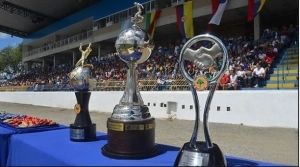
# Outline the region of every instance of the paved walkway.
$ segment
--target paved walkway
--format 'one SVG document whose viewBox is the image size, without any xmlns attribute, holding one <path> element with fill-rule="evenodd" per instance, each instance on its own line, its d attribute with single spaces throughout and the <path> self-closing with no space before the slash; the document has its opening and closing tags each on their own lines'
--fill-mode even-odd
<svg viewBox="0 0 300 167">
<path fill-rule="evenodd" d="M 238 125 L 220 124 L 210 123 L 211 138 L 214 143 L 217 143 L 222 150 L 224 154 L 258 160 L 284 164 L 293 165 L 298 165 L 298 129 L 274 128 L 267 128 L 253 127 Z M 170 120 L 156 119 L 156 142 L 180 147 L 190 139 L 195 121 L 177 120 Z M 74 122 L 75 116 L 73 110 L 57 108 L 44 107 L 0 102 L 0 110 L 4 110 L 13 113 L 23 114 L 35 116 L 42 118 L 48 118 L 62 124 L 68 125 Z M 92 121 L 97 124 L 97 131 L 106 132 L 106 121 L 109 116 L 110 118 L 110 113 L 91 112 Z M 202 125 L 201 127 L 198 140 L 204 140 L 203 136 Z"/>
</svg>

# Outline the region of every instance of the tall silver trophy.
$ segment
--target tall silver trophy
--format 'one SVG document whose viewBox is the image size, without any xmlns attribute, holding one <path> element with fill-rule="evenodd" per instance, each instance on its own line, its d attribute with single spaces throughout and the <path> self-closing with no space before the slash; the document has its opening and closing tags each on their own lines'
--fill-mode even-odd
<svg viewBox="0 0 300 167">
<path fill-rule="evenodd" d="M 111 117 L 107 119 L 108 139 L 107 144 L 102 149 L 102 153 L 106 156 L 119 159 L 139 159 L 153 156 L 159 151 L 155 143 L 155 119 L 150 115 L 148 107 L 144 103 L 141 96 L 138 85 L 137 71 L 136 69 L 137 65 L 146 61 L 151 54 L 154 47 L 149 35 L 136 24 L 142 22 L 143 18 L 141 14 L 143 6 L 140 4 L 135 2 L 134 4 L 137 8 L 137 12 L 131 20 L 133 23 L 132 27 L 126 29 L 121 32 L 117 38 L 115 45 L 119 58 L 128 65 L 126 84 L 124 93 L 119 103 L 114 108 Z"/>
<path fill-rule="evenodd" d="M 227 166 L 226 160 L 221 150 L 216 143 L 212 143 L 210 137 L 208 123 L 209 112 L 212 99 L 218 82 L 228 68 L 228 53 L 226 48 L 220 39 L 212 35 L 207 34 L 196 36 L 187 41 L 181 50 L 179 59 L 182 72 L 185 77 L 189 83 L 193 97 L 195 108 L 195 121 L 194 130 L 191 138 L 189 142 L 185 143 L 179 153 L 173 166 Z M 196 78 L 192 78 L 186 71 L 184 64 L 185 60 L 193 62 L 198 68 L 202 69 L 210 69 L 216 65 L 216 59 L 222 57 L 222 65 L 219 70 L 215 72 L 213 76 L 209 79 L 203 75 Z M 200 121 L 199 117 L 200 113 L 199 108 L 199 103 L 196 89 L 199 90 L 204 90 L 206 89 L 209 88 L 209 92 L 204 109 L 203 118 L 203 125 L 204 131 L 205 141 L 197 141 L 198 130 Z M 200 41 L 207 41 L 212 42 L 212 46 L 210 48 L 202 47 L 196 50 L 190 49 L 192 45 Z"/>
</svg>

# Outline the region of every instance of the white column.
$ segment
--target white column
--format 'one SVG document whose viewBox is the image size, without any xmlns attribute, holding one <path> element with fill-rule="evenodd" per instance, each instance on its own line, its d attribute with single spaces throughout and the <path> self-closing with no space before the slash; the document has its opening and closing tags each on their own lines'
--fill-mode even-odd
<svg viewBox="0 0 300 167">
<path fill-rule="evenodd" d="M 254 21 L 254 40 L 256 40 L 260 39 L 260 13 L 259 13 L 255 16 Z"/>
<path fill-rule="evenodd" d="M 43 57 L 42 64 L 43 69 L 45 66 L 45 59 Z"/>
<path fill-rule="evenodd" d="M 98 44 L 98 54 L 97 61 L 100 62 L 100 55 L 101 57 L 100 52 L 101 54 L 100 44 Z"/>
<path fill-rule="evenodd" d="M 76 59 L 76 54 L 74 50 L 73 53 L 72 64 L 74 67 Z"/>
</svg>

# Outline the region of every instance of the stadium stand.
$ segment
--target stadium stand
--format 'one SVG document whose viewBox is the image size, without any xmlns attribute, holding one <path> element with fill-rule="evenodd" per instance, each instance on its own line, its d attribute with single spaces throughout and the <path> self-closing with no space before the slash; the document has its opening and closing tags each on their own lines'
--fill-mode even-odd
<svg viewBox="0 0 300 167">
<path fill-rule="evenodd" d="M 249 32 L 245 30 L 250 25 L 246 23 L 238 24 L 237 28 L 233 25 L 213 29 L 212 34 L 216 34 L 224 43 L 227 47 L 230 54 L 230 68 L 225 77 L 228 77 L 230 73 L 237 76 L 237 87 L 230 87 L 227 82 L 221 82 L 218 88 L 222 90 L 233 89 L 249 90 L 258 89 L 290 89 L 298 86 L 298 62 L 299 58 L 298 47 L 298 25 L 292 25 L 288 28 L 284 27 L 291 22 L 285 22 L 282 26 L 265 25 L 259 34 L 262 36 L 258 39 L 254 39 L 253 29 Z M 74 31 L 76 24 L 67 26 L 61 30 L 57 29 L 57 33 L 66 33 L 62 35 L 49 35 L 37 40 L 38 42 L 31 42 L 29 37 L 24 40 L 26 45 L 23 54 L 23 61 L 27 62 L 28 67 L 27 69 L 0 83 L 0 91 L 26 90 L 29 91 L 73 91 L 68 82 L 68 74 L 74 67 L 74 63 L 78 57 L 76 53 L 80 42 L 94 41 L 101 37 L 101 33 L 116 34 L 120 29 L 121 25 L 135 10 L 133 7 L 129 8 L 125 7 L 130 5 L 130 1 L 123 5 L 123 10 L 116 11 L 116 13 L 106 13 L 98 19 L 93 20 L 82 18 L 81 22 L 77 18 L 80 12 L 74 16 L 79 22 L 77 26 L 83 28 L 79 31 Z M 172 26 L 175 22 L 167 26 L 158 24 L 155 32 L 154 39 L 157 42 L 156 47 L 148 61 L 138 66 L 139 76 L 139 82 L 141 90 L 153 91 L 172 90 L 188 90 L 189 86 L 182 76 L 177 63 L 180 49 L 184 43 L 178 35 L 178 30 Z M 95 44 L 98 48 L 94 47 L 88 61 L 96 67 L 93 73 L 95 83 L 92 90 L 96 91 L 123 90 L 125 85 L 126 71 L 126 65 L 118 57 L 114 51 L 113 45 L 115 37 L 101 41 L 101 48 L 99 43 Z M 168 13 L 174 14 L 173 7 L 184 2 L 183 0 L 178 0 L 172 1 L 164 6 L 154 1 L 145 1 L 144 2 L 146 8 L 144 12 L 149 13 L 159 8 Z M 232 3 L 230 8 L 224 14 L 224 23 L 232 21 L 237 24 L 238 20 L 236 12 L 247 12 L 247 7 L 243 6 L 244 1 L 237 1 L 237 3 Z M 209 19 L 212 15 L 200 15 L 198 10 L 204 6 L 210 4 L 210 0 L 200 1 L 195 2 L 195 29 L 202 27 L 197 33 L 202 33 L 206 31 L 202 28 L 207 24 L 200 19 Z M 209 78 L 221 65 L 219 60 L 214 68 L 202 71 L 186 61 L 187 71 L 194 77 L 204 74 Z M 264 69 L 265 73 L 262 77 L 257 77 L 254 71 L 259 65 Z M 101 3 L 108 3 L 105 0 L 94 5 L 89 9 L 83 9 L 84 13 L 90 10 L 94 13 Z M 209 42 L 203 42 L 193 46 L 193 50 L 202 46 L 210 46 Z M 238 2 L 243 7 L 234 7 Z M 85 26 L 91 23 L 93 23 L 93 27 Z M 265 5 L 270 5 L 268 0 Z M 229 20 L 234 17 L 237 20 Z M 61 21 L 69 19 L 67 17 Z M 165 38 L 160 38 L 163 34 Z M 34 43 L 34 47 L 29 45 Z M 51 26 L 45 28 L 48 30 Z M 280 25 L 279 20 L 277 25 Z"/>
</svg>

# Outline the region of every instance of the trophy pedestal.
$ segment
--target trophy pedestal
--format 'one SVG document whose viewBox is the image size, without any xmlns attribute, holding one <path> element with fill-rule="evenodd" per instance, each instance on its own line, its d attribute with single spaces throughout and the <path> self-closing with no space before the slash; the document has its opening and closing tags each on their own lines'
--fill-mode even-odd
<svg viewBox="0 0 300 167">
<path fill-rule="evenodd" d="M 95 141 L 96 139 L 96 124 L 93 123 L 91 126 L 81 127 L 83 126 L 77 126 L 73 124 L 70 125 L 70 140 L 74 142 L 82 142 Z"/>
<path fill-rule="evenodd" d="M 197 141 L 196 144 L 197 149 L 196 150 L 191 148 L 190 149 L 189 142 L 184 144 L 177 157 L 175 161 L 174 166 L 227 166 L 227 163 L 225 158 L 221 150 L 218 146 L 218 145 L 213 143 L 213 147 L 209 148 L 207 148 L 207 146 L 206 142 L 201 141 Z"/>
<path fill-rule="evenodd" d="M 96 140 L 96 124 L 92 123 L 90 116 L 88 107 L 90 98 L 91 92 L 85 91 L 77 91 L 79 92 L 75 92 L 77 103 L 74 108 L 75 113 L 77 114 L 74 123 L 70 125 L 70 140 L 76 142 L 85 142 L 92 141 Z"/>
<path fill-rule="evenodd" d="M 139 121 L 140 120 L 134 121 L 121 121 L 108 118 L 107 124 L 108 132 L 107 131 L 108 137 L 107 144 L 102 148 L 102 152 L 105 156 L 118 159 L 141 159 L 150 157 L 154 156 L 158 153 L 158 149 L 155 143 L 155 119 L 153 118 L 146 119 Z"/>
</svg>

